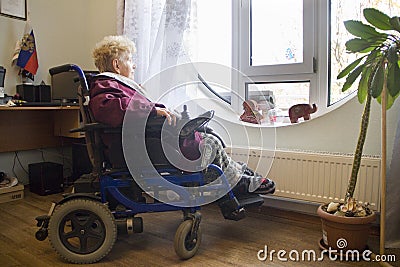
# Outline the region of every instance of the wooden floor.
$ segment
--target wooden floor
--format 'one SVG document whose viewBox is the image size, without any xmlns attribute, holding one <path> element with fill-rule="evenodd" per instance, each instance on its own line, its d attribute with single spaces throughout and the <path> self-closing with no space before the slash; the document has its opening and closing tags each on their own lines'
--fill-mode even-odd
<svg viewBox="0 0 400 267">
<path fill-rule="evenodd" d="M 318 241 L 321 237 L 320 221 L 316 217 L 268 208 L 248 212 L 247 218 L 237 222 L 224 220 L 216 206 L 210 205 L 202 209 L 202 218 L 203 239 L 198 253 L 192 258 L 186 261 L 180 261 L 173 250 L 173 240 L 174 234 L 182 219 L 181 212 L 171 212 L 147 214 L 142 215 L 144 223 L 144 233 L 120 236 L 110 253 L 98 263 L 90 266 L 325 266 L 380 266 L 376 263 L 368 262 L 357 262 L 331 261 L 326 255 L 322 262 L 296 261 L 289 261 L 285 262 L 278 260 L 275 253 L 275 258 L 261 261 L 257 258 L 257 252 L 268 246 L 268 253 L 272 250 L 284 250 L 288 253 L 292 250 L 315 250 L 319 256 Z M 21 200 L 0 204 L 0 266 L 71 266 L 60 258 L 51 246 L 48 240 L 38 241 L 33 237 L 37 229 L 34 218 L 39 215 L 46 214 L 52 201 L 61 199 L 61 195 L 39 196 L 25 189 L 25 198 Z M 369 246 L 373 250 L 378 248 L 379 237 L 375 235 L 370 240 Z M 400 266 L 396 261 L 392 266 Z"/>
</svg>

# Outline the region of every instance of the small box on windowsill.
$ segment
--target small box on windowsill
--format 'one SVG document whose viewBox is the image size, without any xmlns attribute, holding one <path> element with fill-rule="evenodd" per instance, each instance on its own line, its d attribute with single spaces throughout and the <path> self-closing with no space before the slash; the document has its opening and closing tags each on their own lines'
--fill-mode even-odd
<svg viewBox="0 0 400 267">
<path fill-rule="evenodd" d="M 22 184 L 18 184 L 18 185 L 10 187 L 0 188 L 0 203 L 3 203 L 12 201 L 19 200 L 24 198 L 24 187 Z"/>
</svg>

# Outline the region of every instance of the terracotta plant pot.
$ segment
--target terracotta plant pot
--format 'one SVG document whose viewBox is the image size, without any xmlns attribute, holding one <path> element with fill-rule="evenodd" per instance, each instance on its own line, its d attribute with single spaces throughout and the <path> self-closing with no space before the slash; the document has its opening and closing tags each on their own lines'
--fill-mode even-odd
<svg viewBox="0 0 400 267">
<path fill-rule="evenodd" d="M 376 217 L 376 213 L 363 217 L 352 217 L 336 216 L 326 212 L 321 208 L 326 205 L 320 205 L 316 213 L 320 216 L 322 223 L 322 232 L 323 236 L 321 244 L 323 248 L 331 248 L 337 250 L 354 250 L 363 251 L 367 248 L 367 243 L 372 223 Z"/>
</svg>

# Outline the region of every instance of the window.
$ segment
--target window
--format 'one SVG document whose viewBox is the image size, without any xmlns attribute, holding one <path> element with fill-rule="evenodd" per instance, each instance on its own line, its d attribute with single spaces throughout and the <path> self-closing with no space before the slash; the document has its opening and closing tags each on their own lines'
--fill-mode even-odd
<svg viewBox="0 0 400 267">
<path fill-rule="evenodd" d="M 398 1 L 390 0 L 354 0 L 350 1 L 342 0 L 330 0 L 330 52 L 329 56 L 330 60 L 330 74 L 329 97 L 328 105 L 331 105 L 339 101 L 356 90 L 356 82 L 353 87 L 345 92 L 340 92 L 344 82 L 344 79 L 338 81 L 336 78 L 339 73 L 343 68 L 356 59 L 356 55 L 346 53 L 345 46 L 346 41 L 354 37 L 347 32 L 344 26 L 343 22 L 347 20 L 360 20 L 367 24 L 362 13 L 363 9 L 369 7 L 374 7 L 387 14 L 390 16 L 398 15 L 400 10 L 400 5 Z"/>
<path fill-rule="evenodd" d="M 196 51 L 192 57 L 192 61 L 215 63 L 227 66 L 231 66 L 232 58 L 232 0 L 203 0 L 195 2 L 196 8 L 196 24 L 195 29 L 196 38 L 190 40 L 196 40 L 191 45 L 197 47 L 194 49 L 190 49 Z"/>
<path fill-rule="evenodd" d="M 321 115 L 346 102 L 341 99 L 350 99 L 351 89 L 342 94 L 341 89 L 344 81 L 336 79 L 337 75 L 355 56 L 345 52 L 345 42 L 352 38 L 345 29 L 343 22 L 349 19 L 362 19 L 362 10 L 366 7 L 375 7 L 392 16 L 400 13 L 400 3 L 395 0 L 283 0 L 276 1 L 258 0 L 202 0 L 192 2 L 192 9 L 195 13 L 191 35 L 186 37 L 185 42 L 193 62 L 207 62 L 232 67 L 231 88 L 218 86 L 216 82 L 207 84 L 216 94 L 225 99 L 238 113 L 242 113 L 242 102 L 246 97 L 250 99 L 260 92 L 266 97 L 272 95 L 276 102 L 277 108 L 285 113 L 291 105 L 302 103 L 317 103 L 318 110 L 314 117 Z M 211 80 L 209 74 L 199 72 L 205 83 Z"/>
<path fill-rule="evenodd" d="M 240 70 L 249 76 L 258 75 L 273 75 L 299 73 L 313 73 L 314 42 L 314 27 L 313 23 L 314 19 L 314 0 L 284 0 L 276 1 L 254 0 L 242 0 L 242 5 L 240 15 L 241 29 Z"/>
<path fill-rule="evenodd" d="M 219 64 L 225 66 L 232 66 L 232 0 L 200 0 L 202 1 L 194 1 L 196 16 L 194 35 L 187 39 L 187 42 L 191 45 L 191 49 L 187 49 L 192 52 L 191 59 L 192 62 L 205 62 Z M 203 72 L 199 74 L 199 79 L 208 89 L 229 104 L 231 101 L 231 92 L 228 88 L 209 83 L 207 73 Z"/>
<path fill-rule="evenodd" d="M 274 2 L 261 0 L 252 0 L 250 8 L 250 56 L 249 60 L 251 66 L 278 65 L 284 64 L 303 63 L 303 2 L 299 1 L 283 0 Z M 280 19 L 284 14 L 285 20 Z"/>
<path fill-rule="evenodd" d="M 288 122 L 288 110 L 293 104 L 316 102 L 316 94 L 312 92 L 312 88 L 316 88 L 315 57 L 315 26 L 315 0 L 284 0 L 276 1 L 254 0 L 242 0 L 240 11 L 240 33 L 241 47 L 238 51 L 240 58 L 239 68 L 246 77 L 243 77 L 242 85 L 245 89 L 245 98 L 256 101 L 264 117 L 268 118 L 268 112 L 272 107 L 277 116 L 279 122 Z M 274 101 L 273 106 L 268 100 Z"/>
</svg>

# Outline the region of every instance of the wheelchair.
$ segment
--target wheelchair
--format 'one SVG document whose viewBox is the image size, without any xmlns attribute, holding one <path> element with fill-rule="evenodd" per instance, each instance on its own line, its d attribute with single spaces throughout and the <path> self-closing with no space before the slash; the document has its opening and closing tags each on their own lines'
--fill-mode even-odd
<svg viewBox="0 0 400 267">
<path fill-rule="evenodd" d="M 60 256 L 68 262 L 80 264 L 87 264 L 99 261 L 111 251 L 118 234 L 143 233 L 143 221 L 139 214 L 151 212 L 182 211 L 183 220 L 176 231 L 174 239 L 174 249 L 178 257 L 184 260 L 191 258 L 197 253 L 202 240 L 201 215 L 200 211 L 202 194 L 201 192 L 191 206 L 181 205 L 180 198 L 185 198 L 185 192 L 178 192 L 180 197 L 174 202 L 165 203 L 154 198 L 157 194 L 161 194 L 164 189 L 154 186 L 153 195 L 149 195 L 135 182 L 134 175 L 126 168 L 117 168 L 111 167 L 107 164 L 102 145 L 101 134 L 106 132 L 121 133 L 121 129 L 117 129 L 95 122 L 86 102 L 89 91 L 87 79 L 79 66 L 70 64 L 54 67 L 49 70 L 52 75 L 63 72 L 72 71 L 77 72 L 79 78 L 78 97 L 82 123 L 80 128 L 71 130 L 71 132 L 84 132 L 87 150 L 92 164 L 92 170 L 90 174 L 83 175 L 74 182 L 72 193 L 64 194 L 61 200 L 52 204 L 48 214 L 36 217 L 38 230 L 35 234 L 36 240 L 43 241 L 48 237 L 52 246 Z M 227 190 L 227 194 L 218 201 L 225 219 L 239 220 L 245 217 L 245 207 L 262 205 L 264 200 L 258 195 L 247 196 L 240 198 L 236 196 L 230 188 L 223 171 L 217 165 L 209 164 L 208 169 L 221 178 L 222 183 L 214 185 L 213 190 Z M 197 172 L 186 172 L 170 166 L 157 167 L 157 172 L 166 180 L 175 185 L 186 186 L 192 184 L 205 185 L 205 173 L 201 171 Z M 203 131 L 216 135 L 206 124 L 213 116 L 213 110 L 193 119 L 188 118 L 187 111 L 185 106 L 181 116 L 187 119 L 179 134 L 188 134 L 195 131 Z M 146 181 L 151 184 L 155 177 L 145 176 Z"/>
</svg>

